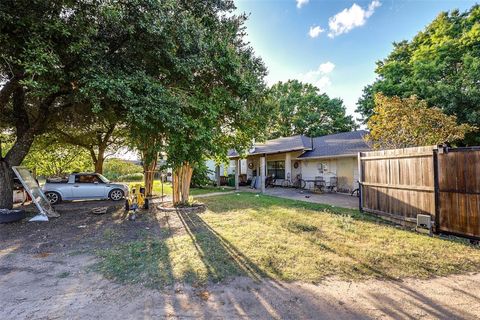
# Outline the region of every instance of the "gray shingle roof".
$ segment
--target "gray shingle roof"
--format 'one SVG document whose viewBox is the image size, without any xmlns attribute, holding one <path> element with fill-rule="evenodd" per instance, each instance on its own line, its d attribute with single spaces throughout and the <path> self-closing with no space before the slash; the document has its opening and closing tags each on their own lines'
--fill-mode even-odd
<svg viewBox="0 0 480 320">
<path fill-rule="evenodd" d="M 278 139 L 269 140 L 264 143 L 259 143 L 255 144 L 254 148 L 248 152 L 249 155 L 262 154 L 270 154 L 289 151 L 311 149 L 311 138 L 303 135 L 295 135 L 295 136 L 276 138 Z M 237 157 L 238 153 L 234 150 L 231 150 L 228 155 L 230 157 Z"/>
<path fill-rule="evenodd" d="M 363 138 L 368 132 L 364 130 L 357 131 L 340 133 L 313 138 L 313 150 L 312 147 L 312 139 L 303 135 L 298 135 L 269 140 L 261 144 L 255 144 L 255 148 L 249 151 L 248 155 L 263 154 L 270 154 L 291 151 L 296 151 L 300 150 L 305 151 L 299 158 L 309 158 L 333 156 L 355 154 L 359 152 L 372 150 L 366 143 Z M 228 156 L 231 157 L 237 157 L 240 155 L 234 150 L 230 150 Z"/>
<path fill-rule="evenodd" d="M 368 132 L 364 130 L 357 130 L 359 131 L 346 132 L 313 138 L 314 150 L 308 151 L 299 156 L 300 159 L 311 158 L 333 156 L 355 154 L 359 152 L 368 151 L 371 149 L 364 140 L 364 137 Z"/>
</svg>

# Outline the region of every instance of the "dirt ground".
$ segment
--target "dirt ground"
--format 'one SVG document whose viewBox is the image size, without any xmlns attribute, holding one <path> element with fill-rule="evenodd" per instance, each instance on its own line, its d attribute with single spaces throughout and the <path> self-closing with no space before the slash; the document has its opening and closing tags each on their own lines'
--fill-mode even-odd
<svg viewBox="0 0 480 320">
<path fill-rule="evenodd" d="M 140 217 L 136 222 L 127 221 L 122 204 L 105 201 L 67 203 L 56 206 L 62 216 L 47 223 L 33 223 L 23 222 L 0 225 L 0 319 L 183 319 L 187 318 L 214 319 L 435 319 L 480 319 L 480 274 L 461 275 L 427 280 L 408 279 L 401 282 L 373 280 L 362 282 L 348 282 L 331 279 L 318 284 L 276 282 L 270 279 L 256 282 L 249 278 L 237 278 L 221 284 L 213 284 L 202 287 L 179 284 L 161 291 L 148 289 L 141 286 L 119 284 L 104 278 L 89 268 L 97 261 L 91 250 L 98 248 L 105 248 L 121 241 L 129 241 L 149 236 L 162 237 L 162 229 L 167 223 L 173 232 L 184 233 L 175 213 L 168 219 L 161 213 Z M 92 207 L 109 206 L 109 214 L 97 216 L 89 213 Z"/>
</svg>

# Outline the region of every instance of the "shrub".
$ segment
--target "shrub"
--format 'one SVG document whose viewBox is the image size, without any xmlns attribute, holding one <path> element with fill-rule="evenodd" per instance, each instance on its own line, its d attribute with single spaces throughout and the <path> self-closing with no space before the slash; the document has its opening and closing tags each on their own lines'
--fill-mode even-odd
<svg viewBox="0 0 480 320">
<path fill-rule="evenodd" d="M 118 176 L 116 180 L 121 181 L 128 182 L 141 181 L 145 178 L 144 177 L 143 173 L 131 173 L 133 174 L 129 174 Z"/>
<path fill-rule="evenodd" d="M 208 175 L 213 172 L 208 168 L 208 167 L 205 162 L 201 162 L 194 166 L 190 186 L 196 188 L 205 186 L 211 184 L 212 181 L 210 179 Z"/>
<path fill-rule="evenodd" d="M 115 181 L 127 181 L 122 179 L 122 177 L 127 176 L 133 174 L 143 174 L 143 169 L 141 166 L 125 160 L 119 159 L 109 159 L 105 161 L 103 170 L 103 174 L 107 179 Z M 131 181 L 137 181 L 136 179 Z"/>
</svg>

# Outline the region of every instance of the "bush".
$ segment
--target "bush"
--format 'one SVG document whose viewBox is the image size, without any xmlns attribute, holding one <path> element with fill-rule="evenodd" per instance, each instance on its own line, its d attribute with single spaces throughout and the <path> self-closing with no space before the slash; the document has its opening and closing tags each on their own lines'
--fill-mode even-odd
<svg viewBox="0 0 480 320">
<path fill-rule="evenodd" d="M 205 162 L 201 162 L 194 166 L 194 167 L 190 186 L 194 188 L 202 187 L 208 185 L 212 182 L 208 176 L 212 171 L 208 169 L 208 167 Z"/>
<path fill-rule="evenodd" d="M 118 176 L 116 180 L 118 181 L 127 182 L 143 181 L 144 177 L 143 173 L 131 173 L 133 174 L 128 174 L 120 176 Z"/>
<path fill-rule="evenodd" d="M 104 162 L 103 174 L 107 179 L 115 181 L 127 181 L 122 179 L 124 176 L 128 176 L 134 174 L 143 174 L 143 169 L 141 166 L 125 160 L 119 159 L 109 159 Z M 137 181 L 136 179 L 131 181 Z"/>
</svg>

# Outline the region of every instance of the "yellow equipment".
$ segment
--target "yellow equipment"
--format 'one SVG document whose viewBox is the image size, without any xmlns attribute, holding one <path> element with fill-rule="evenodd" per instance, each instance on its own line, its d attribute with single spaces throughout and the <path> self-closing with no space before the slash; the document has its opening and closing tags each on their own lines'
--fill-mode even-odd
<svg viewBox="0 0 480 320">
<path fill-rule="evenodd" d="M 127 211 L 132 211 L 129 216 L 129 220 L 135 220 L 136 216 L 136 212 L 139 208 L 148 209 L 149 205 L 149 201 L 145 196 L 145 189 L 140 183 L 135 185 L 130 185 L 128 197 L 126 198 L 126 202 L 125 207 Z"/>
</svg>

